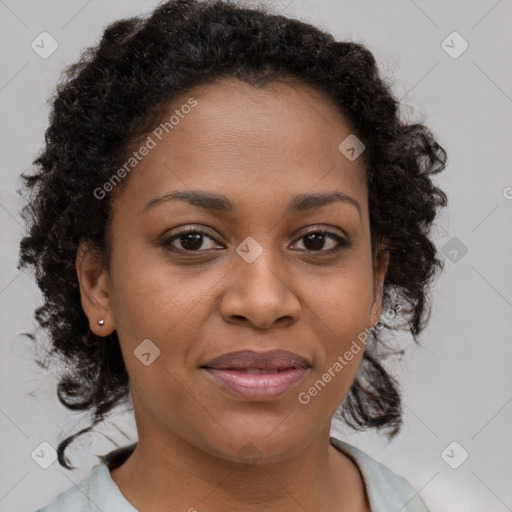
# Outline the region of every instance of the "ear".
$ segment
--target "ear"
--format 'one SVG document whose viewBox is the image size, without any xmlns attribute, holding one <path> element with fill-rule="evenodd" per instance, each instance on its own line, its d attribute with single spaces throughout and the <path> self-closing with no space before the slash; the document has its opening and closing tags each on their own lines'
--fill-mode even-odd
<svg viewBox="0 0 512 512">
<path fill-rule="evenodd" d="M 372 326 L 376 324 L 380 317 L 382 312 L 382 300 L 384 283 L 389 263 L 389 252 L 386 245 L 381 244 L 376 253 L 373 263 L 373 272 L 374 276 L 373 287 L 373 300 L 370 309 L 370 321 Z"/>
<path fill-rule="evenodd" d="M 99 336 L 106 336 L 112 333 L 115 329 L 113 319 L 110 308 L 109 281 L 108 274 L 102 255 L 95 249 L 89 246 L 86 242 L 82 241 L 79 245 L 77 252 L 75 265 L 80 288 L 81 302 L 84 311 L 89 320 L 90 329 L 95 334 Z M 103 320 L 103 325 L 99 325 L 99 320 Z"/>
</svg>

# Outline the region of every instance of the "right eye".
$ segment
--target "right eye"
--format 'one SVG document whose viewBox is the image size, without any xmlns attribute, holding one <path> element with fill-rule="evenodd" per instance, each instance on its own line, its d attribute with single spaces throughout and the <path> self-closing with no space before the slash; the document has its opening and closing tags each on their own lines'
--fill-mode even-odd
<svg viewBox="0 0 512 512">
<path fill-rule="evenodd" d="M 205 249 L 201 249 L 206 238 L 213 242 L 217 241 L 205 232 L 201 231 L 196 228 L 188 228 L 164 240 L 161 245 L 176 251 L 179 252 L 196 252 L 209 251 L 215 248 L 215 247 Z M 175 242 L 181 246 L 181 248 L 176 246 Z"/>
</svg>

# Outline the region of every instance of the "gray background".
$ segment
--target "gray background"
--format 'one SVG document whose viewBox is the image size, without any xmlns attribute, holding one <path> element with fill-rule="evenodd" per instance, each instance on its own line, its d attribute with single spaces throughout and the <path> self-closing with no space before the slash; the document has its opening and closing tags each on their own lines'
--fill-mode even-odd
<svg viewBox="0 0 512 512">
<path fill-rule="evenodd" d="M 512 511 L 512 487 L 510 483 L 512 460 L 512 374 L 510 370 L 512 351 L 512 275 L 510 268 L 512 249 L 512 177 L 510 159 L 512 136 L 512 4 L 510 0 L 452 1 L 403 0 L 383 1 L 288 0 L 273 3 L 276 11 L 307 21 L 331 32 L 338 38 L 365 42 L 374 53 L 384 74 L 394 79 L 394 90 L 412 119 L 426 122 L 449 153 L 448 168 L 436 180 L 449 196 L 449 206 L 438 219 L 434 238 L 446 261 L 446 269 L 434 286 L 432 318 L 422 337 L 422 347 L 411 346 L 395 372 L 402 384 L 405 416 L 403 432 L 391 443 L 371 432 L 356 434 L 345 428 L 338 434 L 410 480 L 433 512 L 486 511 Z M 157 1 L 80 0 L 43 1 L 0 0 L 1 67 L 0 84 L 1 133 L 0 230 L 0 323 L 1 327 L 0 360 L 0 511 L 32 512 L 87 476 L 98 455 L 137 438 L 132 416 L 122 411 L 93 434 L 84 436 L 66 452 L 79 471 L 65 471 L 56 461 L 44 470 L 30 456 L 44 440 L 56 448 L 58 440 L 90 424 L 86 414 L 69 413 L 56 399 L 54 374 L 46 375 L 35 365 L 31 342 L 20 334 L 36 328 L 32 315 L 41 298 L 32 277 L 16 270 L 18 243 L 24 228 L 17 212 L 20 206 L 16 192 L 19 174 L 30 166 L 42 143 L 49 113 L 46 103 L 64 65 L 74 62 L 85 47 L 98 41 L 105 25 L 116 19 L 150 11 Z M 30 46 L 43 30 L 49 32 L 60 46 L 51 56 L 44 60 Z M 455 30 L 469 43 L 469 48 L 456 59 L 447 54 L 440 43 Z M 470 456 L 456 470 L 449 466 L 460 462 L 465 449 Z M 461 41 L 454 39 L 452 52 L 461 49 Z M 128 439 L 117 432 L 114 423 L 124 429 Z"/>
</svg>

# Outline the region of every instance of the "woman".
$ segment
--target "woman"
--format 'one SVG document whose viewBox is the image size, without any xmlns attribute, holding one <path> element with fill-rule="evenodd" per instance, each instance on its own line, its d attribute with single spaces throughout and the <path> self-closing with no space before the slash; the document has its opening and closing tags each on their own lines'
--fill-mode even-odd
<svg viewBox="0 0 512 512">
<path fill-rule="evenodd" d="M 57 396 L 69 408 L 94 411 L 94 424 L 59 443 L 58 463 L 72 470 L 63 452 L 70 442 L 96 425 L 117 404 L 132 401 L 139 441 L 100 458 L 87 480 L 63 493 L 41 511 L 253 511 L 426 511 L 426 506 L 408 482 L 355 447 L 329 436 L 335 412 L 351 427 L 386 429 L 390 438 L 398 433 L 402 419 L 398 385 L 382 366 L 384 329 L 392 333 L 405 325 L 416 341 L 427 320 L 429 283 L 442 264 L 428 235 L 438 207 L 446 206 L 447 197 L 430 178 L 445 167 L 446 153 L 425 125 L 403 123 L 399 118 L 398 103 L 379 75 L 373 56 L 363 45 L 341 41 L 305 23 L 223 1 L 176 0 L 161 4 L 150 16 L 117 21 L 107 28 L 99 45 L 86 51 L 58 87 L 43 151 L 35 161 L 39 171 L 25 178 L 29 191 L 25 217 L 31 230 L 21 243 L 20 265 L 33 266 L 46 302 L 35 315 L 52 336 L 52 354 L 68 362 L 69 372 L 61 377 Z M 403 325 L 394 324 L 398 313 Z"/>
</svg>

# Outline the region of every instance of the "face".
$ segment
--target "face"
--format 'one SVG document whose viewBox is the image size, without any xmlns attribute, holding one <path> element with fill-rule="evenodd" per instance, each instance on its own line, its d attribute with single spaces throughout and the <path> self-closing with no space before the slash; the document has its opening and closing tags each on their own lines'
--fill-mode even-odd
<svg viewBox="0 0 512 512">
<path fill-rule="evenodd" d="M 230 460 L 239 460 L 252 450 L 269 462 L 292 456 L 300 446 L 308 445 L 323 432 L 350 389 L 364 352 L 352 350 L 351 361 L 344 357 L 360 334 L 376 323 L 381 312 L 382 285 L 387 264 L 372 262 L 367 193 L 363 156 L 349 161 L 337 147 L 354 130 L 324 94 L 304 84 L 272 84 L 260 89 L 230 78 L 192 90 L 173 102 L 166 120 L 178 109 L 172 130 L 152 132 L 153 146 L 132 171 L 112 206 L 111 257 L 108 272 L 86 251 L 79 251 L 77 263 L 84 309 L 96 334 L 103 336 L 116 329 L 130 379 L 139 439 L 148 434 L 163 440 L 181 440 L 205 452 Z M 239 350 L 256 353 L 252 366 L 244 358 L 212 363 L 214 359 Z M 293 353 L 276 359 L 270 353 L 261 371 L 257 356 L 277 349 Z M 331 196 L 331 201 L 307 198 L 310 194 Z M 189 193 L 188 197 L 170 197 L 174 192 Z M 106 322 L 102 328 L 96 324 L 101 317 Z"/>
</svg>

